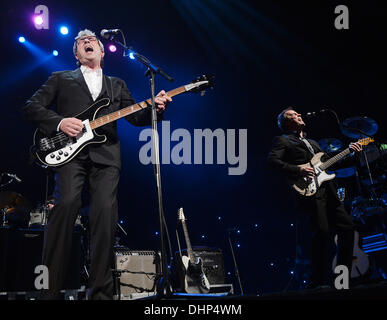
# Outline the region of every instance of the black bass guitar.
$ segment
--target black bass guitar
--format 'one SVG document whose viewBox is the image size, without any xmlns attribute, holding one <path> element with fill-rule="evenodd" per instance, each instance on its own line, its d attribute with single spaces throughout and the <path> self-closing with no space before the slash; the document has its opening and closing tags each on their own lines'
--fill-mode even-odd
<svg viewBox="0 0 387 320">
<path fill-rule="evenodd" d="M 100 127 L 148 107 L 151 103 L 151 99 L 137 103 L 106 115 L 98 117 L 99 110 L 109 106 L 110 102 L 109 98 L 104 98 L 95 102 L 87 108 L 81 113 L 75 116 L 83 122 L 83 130 L 75 137 L 70 137 L 62 132 L 56 132 L 50 136 L 46 136 L 38 129 L 34 132 L 32 151 L 41 164 L 51 167 L 59 166 L 71 161 L 85 146 L 92 144 L 99 144 L 104 143 L 108 138 L 104 135 L 100 135 L 94 130 Z M 171 97 L 187 92 L 203 92 L 208 88 L 213 88 L 214 84 L 214 76 L 201 76 L 191 83 L 177 88 L 166 93 Z"/>
</svg>

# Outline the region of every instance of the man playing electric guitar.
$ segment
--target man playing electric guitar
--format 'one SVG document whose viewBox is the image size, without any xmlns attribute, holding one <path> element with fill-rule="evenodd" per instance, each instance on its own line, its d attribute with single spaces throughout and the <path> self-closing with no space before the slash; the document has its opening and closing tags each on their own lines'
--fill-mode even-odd
<svg viewBox="0 0 387 320">
<path fill-rule="evenodd" d="M 108 300 L 113 298 L 113 280 L 110 265 L 113 260 L 114 237 L 118 213 L 117 192 L 121 166 L 120 144 L 118 139 L 116 122 L 112 122 L 102 128 L 100 134 L 106 135 L 106 142 L 88 146 L 79 151 L 73 160 L 55 168 L 55 176 L 57 201 L 50 215 L 45 235 L 43 254 L 43 264 L 49 268 L 49 289 L 43 291 L 42 299 L 60 299 L 60 291 L 64 282 L 69 263 L 73 228 L 81 202 L 81 194 L 86 178 L 89 182 L 90 198 L 90 210 L 89 219 L 91 242 L 91 260 L 88 299 Z M 25 117 L 48 135 L 58 131 L 63 135 L 74 139 L 84 131 L 83 121 L 75 117 L 98 99 L 109 98 L 110 104 L 101 111 L 102 115 L 119 110 L 135 103 L 124 81 L 116 77 L 106 76 L 102 71 L 104 52 L 104 45 L 89 29 L 80 31 L 74 42 L 73 52 L 79 66 L 76 70 L 56 72 L 52 74 L 45 84 L 28 100 L 24 108 Z M 125 119 L 134 125 L 142 126 L 151 124 L 151 108 L 145 108 Z M 167 105 L 172 99 L 162 90 L 155 99 L 159 121 Z M 61 151 L 57 158 L 66 157 L 66 152 Z"/>
<path fill-rule="evenodd" d="M 323 183 L 316 189 L 314 194 L 306 197 L 296 193 L 297 201 L 300 209 L 309 217 L 313 233 L 312 246 L 311 269 L 311 281 L 308 287 L 313 288 L 328 284 L 325 272 L 328 262 L 328 247 L 330 240 L 330 229 L 333 227 L 338 235 L 338 265 L 347 265 L 350 275 L 351 273 L 353 244 L 354 240 L 354 224 L 345 209 L 343 205 L 338 198 L 335 186 L 331 180 Z M 291 108 L 287 108 L 278 115 L 278 126 L 285 134 L 275 137 L 273 144 L 268 156 L 268 165 L 286 175 L 288 179 L 295 181 L 301 178 L 309 178 L 313 179 L 316 175 L 316 169 L 306 164 L 313 158 L 315 154 L 322 151 L 318 143 L 310 139 L 306 139 L 304 131 L 305 124 L 300 114 Z M 349 145 L 350 150 L 358 152 L 362 150 L 361 144 L 357 142 Z"/>
</svg>

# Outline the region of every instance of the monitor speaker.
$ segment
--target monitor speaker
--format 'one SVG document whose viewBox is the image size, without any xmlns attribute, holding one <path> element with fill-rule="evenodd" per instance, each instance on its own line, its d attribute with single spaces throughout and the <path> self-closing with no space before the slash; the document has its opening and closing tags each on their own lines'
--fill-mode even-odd
<svg viewBox="0 0 387 320">
<path fill-rule="evenodd" d="M 160 254 L 155 251 L 145 250 L 119 250 L 115 252 L 115 257 L 116 269 L 119 271 L 120 287 L 119 286 L 121 296 L 128 296 L 134 293 L 156 292 L 158 276 L 160 272 Z"/>
</svg>

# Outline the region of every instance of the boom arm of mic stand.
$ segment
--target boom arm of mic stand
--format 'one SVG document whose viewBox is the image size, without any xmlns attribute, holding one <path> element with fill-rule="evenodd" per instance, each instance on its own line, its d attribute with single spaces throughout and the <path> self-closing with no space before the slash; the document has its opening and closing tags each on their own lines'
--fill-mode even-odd
<svg viewBox="0 0 387 320">
<path fill-rule="evenodd" d="M 149 59 L 128 47 L 124 44 L 114 39 L 112 39 L 113 41 L 119 45 L 124 48 L 125 51 L 130 51 L 137 60 L 139 61 L 149 69 L 145 72 L 145 76 L 150 76 L 150 71 L 152 70 L 155 74 L 159 74 L 169 81 L 172 82 L 175 80 L 167 74 L 160 68 L 151 62 Z M 125 52 L 124 55 L 125 57 Z"/>
</svg>

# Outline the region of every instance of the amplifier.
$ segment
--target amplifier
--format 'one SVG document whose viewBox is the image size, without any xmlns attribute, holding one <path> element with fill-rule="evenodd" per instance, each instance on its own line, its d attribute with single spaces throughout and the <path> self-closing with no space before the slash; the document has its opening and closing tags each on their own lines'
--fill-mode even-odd
<svg viewBox="0 0 387 320">
<path fill-rule="evenodd" d="M 212 285 L 225 284 L 225 277 L 224 260 L 222 250 L 217 248 L 201 247 L 193 247 L 193 253 L 195 257 L 201 257 L 203 264 L 203 270 L 211 286 Z M 178 251 L 175 254 L 175 260 L 177 264 L 177 269 L 180 277 L 178 278 L 183 279 L 184 275 L 182 274 L 180 254 Z M 182 249 L 182 255 L 188 256 L 186 249 Z"/>
<path fill-rule="evenodd" d="M 37 276 L 34 272 L 36 266 L 42 264 L 42 254 L 44 238 L 44 230 L 40 229 L 12 229 L 5 227 L 0 227 L 0 292 L 32 291 L 36 290 L 34 283 Z M 63 289 L 78 289 L 81 285 L 81 276 L 80 278 L 82 264 L 81 253 L 81 234 L 74 231 L 69 265 Z"/>
<path fill-rule="evenodd" d="M 121 298 L 130 296 L 134 293 L 156 292 L 157 286 L 158 275 L 160 272 L 160 252 L 156 253 L 156 251 L 146 250 L 121 250 L 115 251 L 115 261 L 116 269 L 120 271 L 120 287 L 119 287 Z"/>
</svg>

